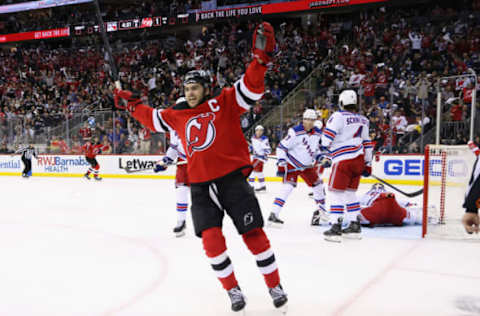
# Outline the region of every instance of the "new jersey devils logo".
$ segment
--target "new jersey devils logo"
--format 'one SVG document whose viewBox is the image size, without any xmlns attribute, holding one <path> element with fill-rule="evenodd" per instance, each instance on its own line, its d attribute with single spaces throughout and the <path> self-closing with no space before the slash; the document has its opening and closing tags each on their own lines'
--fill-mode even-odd
<svg viewBox="0 0 480 316">
<path fill-rule="evenodd" d="M 187 155 L 192 156 L 194 151 L 202 151 L 208 148 L 213 142 L 215 138 L 216 133 L 213 121 L 215 117 L 214 113 L 209 112 L 194 117 L 189 120 L 186 125 L 186 129 Z"/>
</svg>

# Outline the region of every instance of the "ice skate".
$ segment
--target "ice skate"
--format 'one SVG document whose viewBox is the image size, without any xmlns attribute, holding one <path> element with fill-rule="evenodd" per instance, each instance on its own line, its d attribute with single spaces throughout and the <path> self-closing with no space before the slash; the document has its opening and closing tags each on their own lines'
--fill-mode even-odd
<svg viewBox="0 0 480 316">
<path fill-rule="evenodd" d="M 245 297 L 242 292 L 239 286 L 237 286 L 227 291 L 231 301 L 231 308 L 234 312 L 238 312 L 244 310 L 246 303 Z"/>
<path fill-rule="evenodd" d="M 256 187 L 255 192 L 266 192 L 266 186 L 261 186 L 263 187 L 257 188 Z"/>
<path fill-rule="evenodd" d="M 320 226 L 323 224 L 327 224 L 329 220 L 329 218 L 328 213 L 323 210 L 319 209 L 315 211 L 314 211 L 311 222 L 312 227 L 313 226 Z"/>
<path fill-rule="evenodd" d="M 356 221 L 351 221 L 348 227 L 342 230 L 342 233 L 345 238 L 352 239 L 360 239 L 362 238 L 361 233 L 361 226 L 359 221 L 358 220 Z"/>
<path fill-rule="evenodd" d="M 287 311 L 287 307 L 286 303 L 288 302 L 287 294 L 284 291 L 281 285 L 282 284 L 280 284 L 275 287 L 269 289 L 269 293 L 272 297 L 274 306 L 283 313 L 285 314 Z"/>
<path fill-rule="evenodd" d="M 83 175 L 85 176 L 84 177 L 88 180 L 90 180 L 90 177 L 88 173 L 87 173 Z"/>
<path fill-rule="evenodd" d="M 100 180 L 104 179 L 96 175 L 95 177 L 94 175 L 94 179 L 98 181 L 102 181 Z"/>
<path fill-rule="evenodd" d="M 284 223 L 284 221 L 283 221 L 276 216 L 275 213 L 271 212 L 268 218 L 268 226 L 279 228 L 282 228 Z"/>
<path fill-rule="evenodd" d="M 186 221 L 182 220 L 184 221 L 181 221 L 177 222 L 177 226 L 173 229 L 174 234 L 175 232 L 176 237 L 181 237 L 185 235 L 186 233 Z"/>
<path fill-rule="evenodd" d="M 337 222 L 338 223 L 333 224 L 330 229 L 324 232 L 324 238 L 326 241 L 337 242 L 341 242 L 342 240 L 342 221 L 343 221 L 340 217 Z"/>
</svg>

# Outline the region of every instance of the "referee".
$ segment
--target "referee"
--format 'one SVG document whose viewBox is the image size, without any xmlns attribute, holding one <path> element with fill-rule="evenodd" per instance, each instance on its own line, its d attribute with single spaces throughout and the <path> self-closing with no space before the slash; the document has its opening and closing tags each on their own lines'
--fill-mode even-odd
<svg viewBox="0 0 480 316">
<path fill-rule="evenodd" d="M 37 158 L 37 154 L 36 150 L 32 144 L 28 146 L 23 148 L 21 148 L 14 153 L 18 154 L 22 154 L 21 159 L 23 162 L 25 167 L 22 173 L 22 177 L 27 178 L 31 176 L 32 174 L 31 169 L 32 171 L 32 164 L 31 160 L 33 155 L 36 159 Z"/>
<path fill-rule="evenodd" d="M 469 182 L 468 187 L 463 206 L 466 210 L 466 212 L 463 217 L 462 223 L 468 234 L 477 233 L 478 235 L 479 231 L 480 219 L 478 214 L 478 210 L 480 206 L 480 150 L 471 140 L 468 144 L 469 148 L 474 152 L 477 157 L 473 167 L 471 178 Z"/>
</svg>

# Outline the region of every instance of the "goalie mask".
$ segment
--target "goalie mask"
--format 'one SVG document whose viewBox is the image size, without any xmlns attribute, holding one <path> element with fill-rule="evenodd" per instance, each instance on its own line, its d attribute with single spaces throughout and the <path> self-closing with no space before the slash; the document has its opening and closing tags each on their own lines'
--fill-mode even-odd
<svg viewBox="0 0 480 316">
<path fill-rule="evenodd" d="M 381 192 L 386 192 L 385 186 L 381 183 L 377 183 L 373 184 L 370 190 L 370 191 Z"/>
</svg>

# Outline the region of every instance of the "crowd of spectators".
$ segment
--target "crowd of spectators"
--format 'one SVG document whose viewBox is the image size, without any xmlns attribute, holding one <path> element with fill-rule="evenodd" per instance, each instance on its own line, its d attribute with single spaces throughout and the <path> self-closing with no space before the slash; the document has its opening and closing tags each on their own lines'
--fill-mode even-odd
<svg viewBox="0 0 480 316">
<path fill-rule="evenodd" d="M 480 71 L 480 48 L 479 7 L 446 8 L 421 6 L 402 10 L 389 10 L 384 8 L 359 13 L 355 19 L 332 24 L 320 34 L 328 43 L 334 36 L 335 47 L 327 46 L 333 53 L 333 62 L 323 63 L 325 75 L 314 79 L 315 84 L 314 97 L 304 103 L 304 107 L 315 107 L 325 123 L 329 113 L 336 110 L 336 97 L 342 89 L 352 88 L 358 91 L 361 101 L 362 111 L 370 119 L 371 137 L 376 141 L 376 150 L 400 153 L 422 151 L 418 140 L 423 128 L 426 133 L 433 125 L 436 114 L 436 84 L 439 77 L 471 74 L 469 68 Z M 465 123 L 469 120 L 474 82 L 473 77 L 441 81 L 442 101 L 442 142 L 449 144 L 465 144 L 468 137 L 469 126 Z M 283 125 L 269 128 L 267 132 L 272 139 L 272 143 L 278 142 L 288 127 L 298 122 L 301 117 L 302 108 L 294 118 L 289 118 Z M 343 32 L 351 32 L 352 36 L 339 36 Z M 422 120 L 422 106 L 425 114 Z"/>
<path fill-rule="evenodd" d="M 316 107 L 324 121 L 335 108 L 336 96 L 343 88 L 354 88 L 359 92 L 363 111 L 371 121 L 371 135 L 379 151 L 414 152 L 421 150 L 416 141 L 423 125 L 426 131 L 431 127 L 435 116 L 435 83 L 439 76 L 466 74 L 469 68 L 479 69 L 480 37 L 479 16 L 474 4 L 453 9 L 437 6 L 430 8 L 426 5 L 405 9 L 382 8 L 354 13 L 348 16 L 321 16 L 305 25 L 290 21 L 275 26 L 278 48 L 275 64 L 267 74 L 265 96 L 242 120 L 242 125 L 246 131 L 283 100 L 290 91 L 315 68 L 312 90 L 306 92 L 304 107 Z M 69 118 L 73 121 L 76 113 L 85 113 L 92 110 L 108 110 L 112 108 L 111 89 L 107 67 L 100 45 L 81 48 L 48 47 L 43 41 L 34 48 L 0 51 L 0 58 L 3 62 L 0 72 L 0 142 L 4 142 L 34 141 Z M 211 73 L 213 94 L 236 81 L 250 59 L 251 32 L 256 24 L 250 21 L 245 23 L 218 24 L 212 29 L 203 27 L 200 35 L 183 39 L 177 38 L 173 45 L 167 45 L 165 41 L 155 41 L 115 44 L 115 58 L 124 87 L 143 91 L 145 101 L 156 107 L 169 107 L 182 93 L 182 77 L 190 69 L 201 68 Z M 446 120 L 460 122 L 444 132 L 444 138 L 462 142 L 466 135 L 461 126 L 468 118 L 473 84 L 471 80 L 442 82 L 445 99 L 443 112 Z M 118 115 L 118 120 L 111 128 L 96 125 L 97 134 L 107 142 L 116 144 L 110 148 L 125 148 L 126 152 L 140 149 L 141 127 Z M 289 118 L 280 126 L 266 127 L 273 144 L 278 142 L 288 127 L 298 121 L 299 115 Z M 72 148 L 81 144 L 84 139 L 75 137 L 78 130 L 73 127 L 68 139 Z M 52 139 L 50 135 L 46 140 L 49 144 L 64 140 Z M 422 121 L 422 105 L 426 116 Z"/>
<path fill-rule="evenodd" d="M 94 47 L 74 48 L 48 47 L 40 41 L 40 45 L 33 48 L 23 48 L 0 51 L 0 57 L 4 62 L 0 72 L 0 140 L 9 143 L 51 141 L 51 131 L 67 119 L 71 120 L 70 127 L 75 134 L 75 118 L 79 115 L 85 116 L 91 110 L 110 110 L 112 106 L 111 85 L 108 76 L 109 68 L 103 57 L 101 48 Z M 143 92 L 145 102 L 157 107 L 169 107 L 182 93 L 182 77 L 188 70 L 201 68 L 209 72 L 212 79 L 212 90 L 214 95 L 223 87 L 232 85 L 244 71 L 250 60 L 251 33 L 255 25 L 252 21 L 244 24 L 222 24 L 211 30 L 204 27 L 198 37 L 184 40 L 178 38 L 172 48 L 163 41 L 156 41 L 118 44 L 114 55 L 122 84 L 127 88 L 138 90 Z M 324 57 L 313 43 L 306 43 L 309 35 L 300 26 L 293 23 L 285 23 L 279 26 L 278 39 L 279 47 L 276 65 L 268 75 L 266 84 L 267 90 L 265 98 L 255 106 L 252 112 L 256 119 L 280 103 L 283 97 L 305 77 L 316 63 Z M 253 121 L 246 121 L 245 129 L 251 125 Z M 74 135 L 69 135 L 70 141 L 75 142 Z"/>
</svg>

